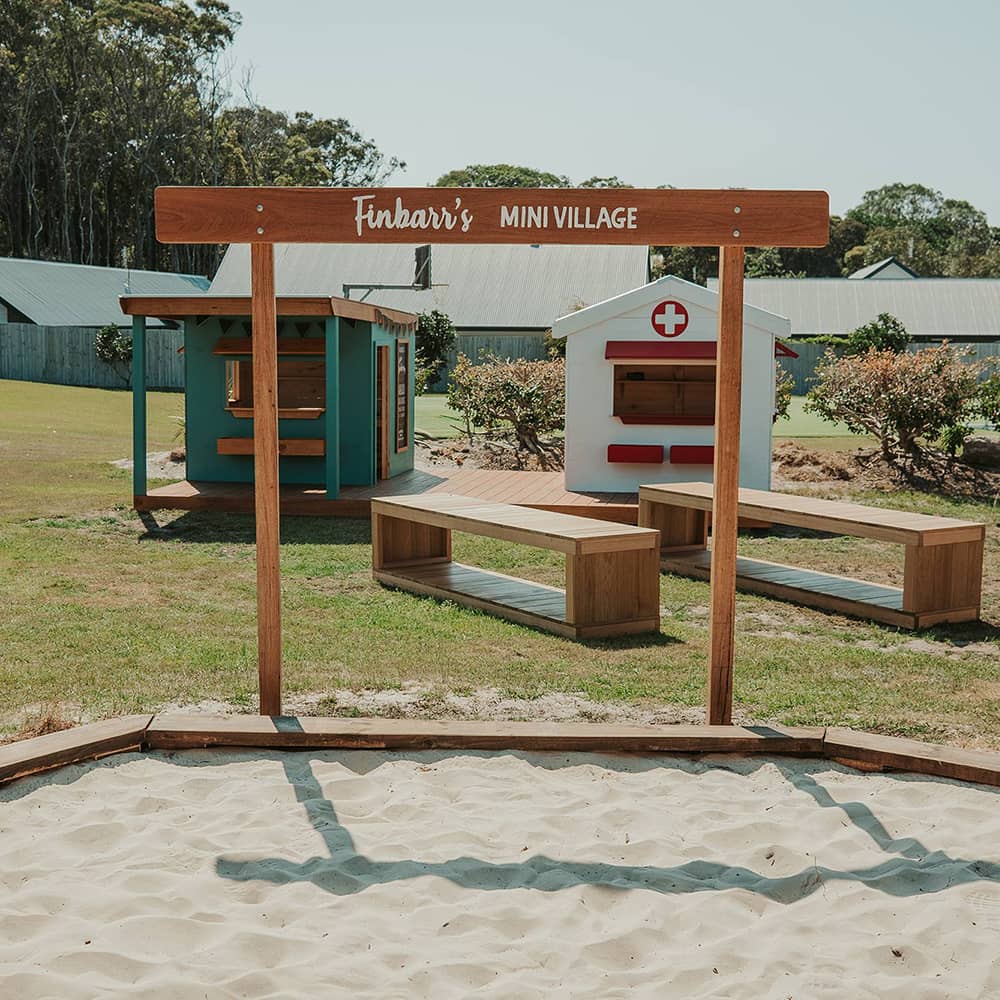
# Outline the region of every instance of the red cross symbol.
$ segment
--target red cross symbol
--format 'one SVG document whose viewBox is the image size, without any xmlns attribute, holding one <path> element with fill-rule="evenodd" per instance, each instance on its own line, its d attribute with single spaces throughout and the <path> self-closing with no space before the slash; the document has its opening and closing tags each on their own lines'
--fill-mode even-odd
<svg viewBox="0 0 1000 1000">
<path fill-rule="evenodd" d="M 679 336 L 687 327 L 689 320 L 687 309 L 682 303 L 674 300 L 666 300 L 658 304 L 653 310 L 651 316 L 651 321 L 654 331 L 660 336 L 669 338 Z"/>
</svg>

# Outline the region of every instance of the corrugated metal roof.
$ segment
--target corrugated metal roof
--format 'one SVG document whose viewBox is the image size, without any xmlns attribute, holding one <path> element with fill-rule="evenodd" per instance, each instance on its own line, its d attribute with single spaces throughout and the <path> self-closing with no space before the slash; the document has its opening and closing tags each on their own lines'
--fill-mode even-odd
<svg viewBox="0 0 1000 1000">
<path fill-rule="evenodd" d="M 365 298 L 380 305 L 418 313 L 437 309 L 447 314 L 458 328 L 491 328 L 548 329 L 556 318 L 580 306 L 590 305 L 647 283 L 648 249 L 643 246 L 467 245 L 433 246 L 431 264 L 433 288 L 420 291 L 373 290 Z M 279 295 L 342 295 L 342 285 L 363 283 L 404 284 L 413 281 L 415 245 L 278 245 L 275 249 L 276 287 Z M 231 245 L 211 286 L 212 295 L 249 295 L 249 248 L 245 245 Z M 364 291 L 351 291 L 351 298 L 362 299 Z"/>
<path fill-rule="evenodd" d="M 808 279 L 763 278 L 745 280 L 745 302 L 784 316 L 791 320 L 792 336 L 809 336 L 827 334 L 845 334 L 886 312 L 898 318 L 912 336 L 945 337 L 1000 338 L 1000 279 L 966 279 L 950 278 L 889 281 L 865 281 L 826 278 Z M 709 287 L 717 288 L 717 281 L 710 281 Z"/>
<path fill-rule="evenodd" d="M 119 297 L 126 292 L 126 278 L 132 294 L 193 294 L 206 291 L 210 283 L 205 277 L 10 258 L 0 258 L 0 298 L 38 325 L 97 327 L 106 325 L 131 326 L 131 320 L 119 308 Z M 158 321 L 151 321 L 151 326 L 164 325 Z"/>
</svg>

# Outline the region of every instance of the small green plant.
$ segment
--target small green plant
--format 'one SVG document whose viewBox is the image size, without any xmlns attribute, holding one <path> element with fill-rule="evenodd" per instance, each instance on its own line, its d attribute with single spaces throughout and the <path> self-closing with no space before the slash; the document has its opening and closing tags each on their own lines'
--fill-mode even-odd
<svg viewBox="0 0 1000 1000">
<path fill-rule="evenodd" d="M 773 418 L 775 422 L 779 419 L 790 419 L 789 409 L 795 383 L 792 375 L 776 360 L 775 365 L 775 391 L 774 414 Z"/>
<path fill-rule="evenodd" d="M 898 353 L 904 351 L 911 342 L 911 338 L 903 323 L 889 313 L 881 313 L 876 319 L 853 330 L 845 336 L 833 335 L 826 335 L 804 338 L 805 342 L 825 344 L 829 347 L 841 349 L 842 354 L 853 355 L 861 355 L 871 350 L 882 351 L 886 350 Z"/>
<path fill-rule="evenodd" d="M 112 368 L 123 380 L 127 386 L 131 384 L 131 370 L 133 352 L 132 337 L 130 333 L 125 333 L 112 323 L 101 328 L 95 336 L 95 354 L 98 359 Z"/>
<path fill-rule="evenodd" d="M 975 416 L 984 421 L 995 431 L 1000 430 L 1000 371 L 993 370 L 988 377 L 980 383 L 975 401 Z"/>
</svg>

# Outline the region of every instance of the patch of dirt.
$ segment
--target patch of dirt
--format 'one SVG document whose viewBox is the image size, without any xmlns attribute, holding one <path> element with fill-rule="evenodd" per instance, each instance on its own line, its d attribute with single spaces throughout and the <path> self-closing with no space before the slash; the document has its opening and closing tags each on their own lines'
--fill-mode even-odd
<svg viewBox="0 0 1000 1000">
<path fill-rule="evenodd" d="M 928 454 L 918 463 L 912 461 L 899 466 L 887 463 L 878 449 L 859 449 L 853 452 L 812 450 L 796 442 L 782 441 L 774 448 L 772 470 L 772 488 L 779 491 L 791 485 L 801 488 L 805 483 L 818 490 L 842 491 L 847 487 L 854 489 L 892 491 L 898 489 L 916 490 L 960 499 L 994 501 L 1000 496 L 1000 472 L 974 467 L 961 461 Z"/>
<path fill-rule="evenodd" d="M 471 443 L 465 438 L 417 440 L 415 450 L 415 467 L 423 471 L 434 471 L 444 469 L 473 469 L 547 471 L 562 470 L 564 465 L 563 439 L 546 439 L 542 441 L 542 453 L 537 455 L 518 448 L 516 442 L 510 438 L 498 438 L 494 439 L 474 438 Z"/>
<path fill-rule="evenodd" d="M 36 705 L 26 710 L 16 730 L 9 736 L 0 737 L 0 742 L 11 742 L 29 739 L 69 729 L 80 724 L 67 718 L 65 714 L 66 709 L 62 706 L 56 705 Z"/>
<path fill-rule="evenodd" d="M 152 479 L 158 479 L 181 480 L 186 479 L 186 458 L 184 448 L 147 454 L 147 478 Z M 116 459 L 110 463 L 117 468 L 131 471 L 134 464 L 131 458 Z"/>
<path fill-rule="evenodd" d="M 342 689 L 329 692 L 287 696 L 282 704 L 285 714 L 301 716 L 315 715 L 324 716 L 477 720 L 482 721 L 543 721 L 568 722 L 595 721 L 626 724 L 703 724 L 706 716 L 703 708 L 674 704 L 640 705 L 596 702 L 579 693 L 548 693 L 535 698 L 511 698 L 492 688 L 477 689 L 465 695 L 441 691 L 415 683 L 408 683 L 397 689 L 353 691 Z M 174 704 L 162 707 L 161 711 L 191 714 L 245 714 L 249 708 L 216 701 L 206 701 L 193 705 Z M 761 722 L 737 710 L 734 724 L 745 725 Z"/>
</svg>

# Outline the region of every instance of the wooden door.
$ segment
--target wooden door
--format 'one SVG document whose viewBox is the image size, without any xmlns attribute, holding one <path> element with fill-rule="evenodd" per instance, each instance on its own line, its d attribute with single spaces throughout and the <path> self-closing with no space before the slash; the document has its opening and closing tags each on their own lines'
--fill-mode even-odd
<svg viewBox="0 0 1000 1000">
<path fill-rule="evenodd" d="M 389 376 L 390 354 L 388 346 L 377 346 L 376 354 L 376 480 L 384 480 L 389 478 L 389 445 L 390 383 Z"/>
</svg>

